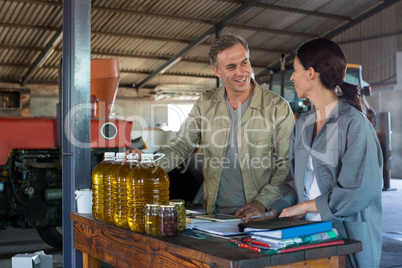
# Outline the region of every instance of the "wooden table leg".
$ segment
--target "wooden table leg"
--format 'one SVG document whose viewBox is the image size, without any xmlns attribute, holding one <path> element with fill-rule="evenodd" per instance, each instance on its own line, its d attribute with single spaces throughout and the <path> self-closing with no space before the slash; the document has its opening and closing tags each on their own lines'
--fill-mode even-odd
<svg viewBox="0 0 402 268">
<path fill-rule="evenodd" d="M 82 251 L 83 261 L 83 268 L 101 268 L 101 261 L 83 252 Z"/>
</svg>

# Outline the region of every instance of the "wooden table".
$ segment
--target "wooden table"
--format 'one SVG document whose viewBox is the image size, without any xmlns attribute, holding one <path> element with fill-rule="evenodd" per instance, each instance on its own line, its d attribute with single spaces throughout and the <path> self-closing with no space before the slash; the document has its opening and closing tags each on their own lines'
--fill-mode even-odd
<svg viewBox="0 0 402 268">
<path fill-rule="evenodd" d="M 83 253 L 83 267 L 101 267 L 101 261 L 119 268 L 128 267 L 251 267 L 255 268 L 271 266 L 282 267 L 305 267 L 310 265 L 314 267 L 345 267 L 345 255 L 357 252 L 362 250 L 361 242 L 353 240 L 345 240 L 345 244 L 283 254 L 267 255 L 231 246 L 229 240 L 222 238 L 198 239 L 180 234 L 176 237 L 157 238 L 133 232 L 126 229 L 120 228 L 101 220 L 97 220 L 90 214 L 71 213 L 70 217 L 73 221 L 73 233 L 74 247 Z"/>
</svg>

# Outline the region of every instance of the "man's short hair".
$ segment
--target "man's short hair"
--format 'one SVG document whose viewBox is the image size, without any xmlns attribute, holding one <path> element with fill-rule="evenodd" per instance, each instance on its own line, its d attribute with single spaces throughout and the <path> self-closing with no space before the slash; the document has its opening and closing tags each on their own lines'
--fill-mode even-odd
<svg viewBox="0 0 402 268">
<path fill-rule="evenodd" d="M 230 34 L 226 35 L 223 35 L 214 40 L 210 47 L 209 54 L 209 59 L 212 66 L 218 67 L 217 58 L 218 53 L 222 51 L 230 48 L 238 44 L 241 44 L 245 49 L 247 53 L 247 57 L 249 57 L 249 51 L 248 44 L 241 36 Z"/>
</svg>

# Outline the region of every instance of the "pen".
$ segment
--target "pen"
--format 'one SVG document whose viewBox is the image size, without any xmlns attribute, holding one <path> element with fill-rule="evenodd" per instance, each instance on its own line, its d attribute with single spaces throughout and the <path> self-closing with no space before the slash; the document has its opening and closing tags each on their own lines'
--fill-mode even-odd
<svg viewBox="0 0 402 268">
<path fill-rule="evenodd" d="M 257 252 L 261 252 L 261 249 L 257 247 L 252 246 L 248 244 L 239 242 L 238 245 L 239 248 L 244 248 Z"/>
<path fill-rule="evenodd" d="M 230 241 L 234 243 L 239 243 L 239 238 L 230 238 Z"/>
<path fill-rule="evenodd" d="M 270 245 L 268 243 L 260 242 L 262 241 L 252 240 L 251 242 L 252 244 L 261 246 L 270 248 Z"/>
</svg>

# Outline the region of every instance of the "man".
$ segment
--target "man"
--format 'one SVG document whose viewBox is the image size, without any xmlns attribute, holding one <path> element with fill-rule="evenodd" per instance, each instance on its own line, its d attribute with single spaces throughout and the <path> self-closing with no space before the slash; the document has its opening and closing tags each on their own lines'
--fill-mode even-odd
<svg viewBox="0 0 402 268">
<path fill-rule="evenodd" d="M 264 213 L 278 199 L 282 196 L 281 187 L 289 170 L 288 155 L 289 138 L 294 124 L 293 114 L 288 104 L 284 99 L 268 90 L 262 88 L 252 79 L 252 69 L 249 59 L 249 51 L 247 42 L 242 37 L 231 35 L 225 35 L 216 39 L 210 47 L 209 56 L 214 73 L 222 79 L 223 85 L 215 90 L 206 92 L 198 99 L 189 115 L 178 132 L 159 152 L 165 154 L 158 164 L 168 172 L 177 166 L 192 153 L 197 144 L 202 140 L 204 185 L 203 200 L 203 205 L 207 213 L 217 213 L 234 214 L 240 218 L 251 212 Z"/>
</svg>

